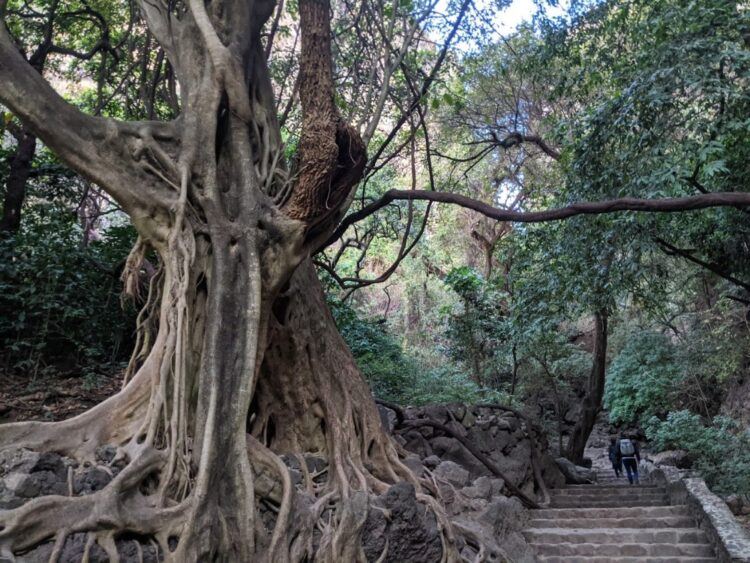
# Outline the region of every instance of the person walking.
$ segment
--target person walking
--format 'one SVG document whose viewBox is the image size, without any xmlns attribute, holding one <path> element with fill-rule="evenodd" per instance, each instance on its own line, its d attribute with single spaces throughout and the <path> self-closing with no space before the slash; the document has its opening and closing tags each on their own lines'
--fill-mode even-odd
<svg viewBox="0 0 750 563">
<path fill-rule="evenodd" d="M 622 434 L 617 444 L 617 449 L 620 455 L 620 458 L 625 469 L 629 483 L 639 485 L 638 463 L 641 461 L 638 443 L 634 439 Z"/>
<path fill-rule="evenodd" d="M 611 436 L 608 455 L 617 478 L 623 477 L 622 476 L 623 471 L 622 466 L 622 462 L 620 454 L 617 443 L 617 439 Z"/>
</svg>

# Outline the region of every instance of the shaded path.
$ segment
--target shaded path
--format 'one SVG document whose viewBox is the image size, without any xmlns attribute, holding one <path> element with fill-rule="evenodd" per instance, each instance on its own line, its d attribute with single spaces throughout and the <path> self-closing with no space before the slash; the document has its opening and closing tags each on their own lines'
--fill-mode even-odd
<svg viewBox="0 0 750 563">
<path fill-rule="evenodd" d="M 590 485 L 575 485 L 553 491 L 550 507 L 532 511 L 529 526 L 524 531 L 524 535 L 535 551 L 539 561 L 554 563 L 591 562 L 622 563 L 636 562 L 645 563 L 711 563 L 716 561 L 713 549 L 704 533 L 700 530 L 684 505 L 670 506 L 665 487 L 651 485 L 629 486 L 625 478 L 615 478 L 604 449 L 593 447 L 587 451 L 597 472 L 598 483 Z"/>
</svg>

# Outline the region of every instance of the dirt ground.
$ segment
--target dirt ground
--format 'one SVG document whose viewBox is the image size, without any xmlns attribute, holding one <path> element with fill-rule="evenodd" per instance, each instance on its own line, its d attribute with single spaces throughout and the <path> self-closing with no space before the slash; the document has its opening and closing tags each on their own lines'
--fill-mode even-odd
<svg viewBox="0 0 750 563">
<path fill-rule="evenodd" d="M 122 374 L 99 375 L 93 381 L 89 378 L 78 377 L 64 378 L 38 378 L 31 382 L 27 376 L 15 376 L 0 372 L 0 424 L 4 423 L 27 420 L 54 421 L 72 417 L 99 403 L 120 389 L 122 381 Z"/>
</svg>

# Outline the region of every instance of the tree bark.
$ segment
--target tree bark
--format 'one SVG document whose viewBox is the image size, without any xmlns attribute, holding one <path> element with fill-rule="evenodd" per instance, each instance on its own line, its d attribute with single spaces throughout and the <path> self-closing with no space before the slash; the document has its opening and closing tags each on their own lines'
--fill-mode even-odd
<svg viewBox="0 0 750 563">
<path fill-rule="evenodd" d="M 26 191 L 26 183 L 30 175 L 36 147 L 36 137 L 24 127 L 21 133 L 15 152 L 9 157 L 9 171 L 6 183 L 6 188 L 3 206 L 3 213 L 0 222 L 0 231 L 11 233 L 17 232 L 20 227 L 22 207 L 25 199 Z"/>
<path fill-rule="evenodd" d="M 601 310 L 596 312 L 594 316 L 595 326 L 595 337 L 592 368 L 588 379 L 586 392 L 582 401 L 579 419 L 574 427 L 568 442 L 565 455 L 572 462 L 581 465 L 583 461 L 586 444 L 595 424 L 597 416 L 601 410 L 605 384 L 606 372 L 607 337 L 608 314 L 606 310 Z"/>
</svg>

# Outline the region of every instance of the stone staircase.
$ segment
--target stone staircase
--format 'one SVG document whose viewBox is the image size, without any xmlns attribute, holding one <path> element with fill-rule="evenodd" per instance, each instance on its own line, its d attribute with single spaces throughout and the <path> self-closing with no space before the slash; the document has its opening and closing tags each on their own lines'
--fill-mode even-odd
<svg viewBox="0 0 750 563">
<path fill-rule="evenodd" d="M 686 506 L 670 506 L 665 487 L 649 485 L 630 486 L 625 478 L 615 479 L 611 468 L 597 468 L 599 483 L 590 485 L 576 485 L 551 491 L 552 499 L 549 507 L 532 511 L 530 524 L 523 534 L 536 553 L 538 561 L 554 563 L 594 562 L 621 563 L 637 562 L 642 563 L 707 563 L 717 561 L 705 533 L 697 527 Z"/>
</svg>

